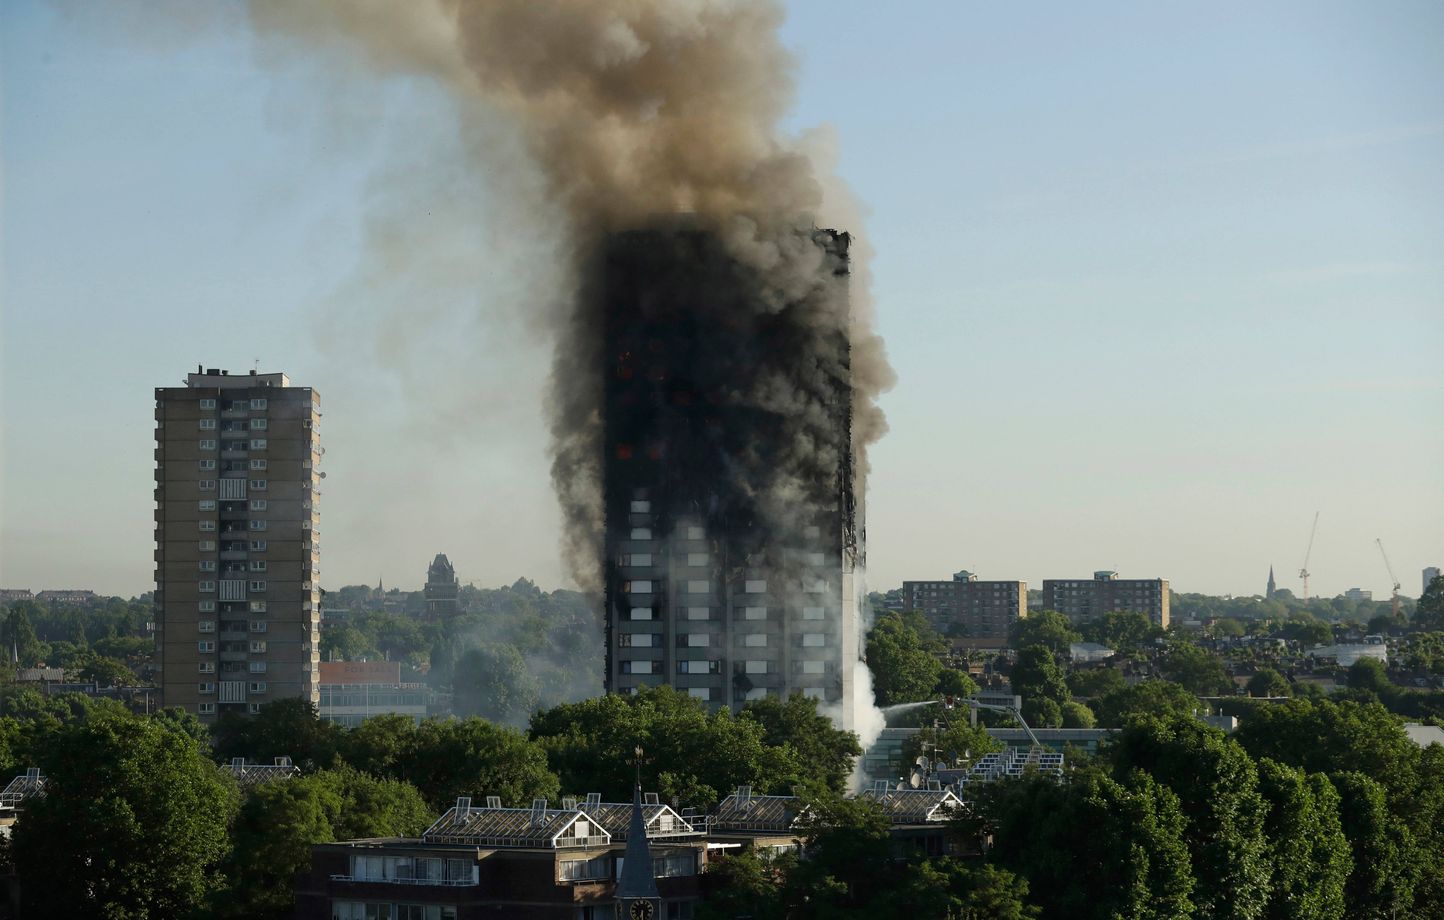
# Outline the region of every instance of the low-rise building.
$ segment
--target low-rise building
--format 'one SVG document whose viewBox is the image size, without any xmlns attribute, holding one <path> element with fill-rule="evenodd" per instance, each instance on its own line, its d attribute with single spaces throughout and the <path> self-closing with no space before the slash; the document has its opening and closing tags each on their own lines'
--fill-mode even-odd
<svg viewBox="0 0 1444 920">
<path fill-rule="evenodd" d="M 371 716 L 385 714 L 407 715 L 418 723 L 429 714 L 433 693 L 426 684 L 413 681 L 402 681 L 400 662 L 330 662 L 320 662 L 320 696 L 319 713 L 322 719 L 347 727 L 354 727 Z"/>
<path fill-rule="evenodd" d="M 1102 570 L 1095 572 L 1092 579 L 1044 579 L 1041 608 L 1059 611 L 1075 623 L 1082 623 L 1112 612 L 1136 612 L 1145 614 L 1154 626 L 1166 629 L 1170 622 L 1170 587 L 1168 579 L 1120 579 L 1115 571 Z"/>
<path fill-rule="evenodd" d="M 0 589 L 0 604 L 8 604 L 23 601 L 35 601 L 35 595 L 28 589 Z"/>
</svg>

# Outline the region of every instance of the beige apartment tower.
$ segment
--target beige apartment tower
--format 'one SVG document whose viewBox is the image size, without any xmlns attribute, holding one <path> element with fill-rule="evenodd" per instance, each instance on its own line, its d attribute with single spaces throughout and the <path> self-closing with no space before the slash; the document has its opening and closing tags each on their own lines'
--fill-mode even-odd
<svg viewBox="0 0 1444 920">
<path fill-rule="evenodd" d="M 156 576 L 155 615 L 157 654 L 164 705 L 181 707 L 208 723 L 225 712 L 254 713 L 265 702 L 290 696 L 319 701 L 319 535 L 318 531 L 319 395 L 309 387 L 292 387 L 285 374 L 232 374 L 221 369 L 197 369 L 182 387 L 156 389 Z"/>
<path fill-rule="evenodd" d="M 1114 612 L 1136 612 L 1146 614 L 1153 625 L 1167 630 L 1170 623 L 1170 585 L 1168 579 L 1121 579 L 1115 571 L 1100 570 L 1095 572 L 1092 579 L 1045 579 L 1042 586 L 1042 608 L 1061 612 L 1075 623 L 1081 623 Z"/>
</svg>

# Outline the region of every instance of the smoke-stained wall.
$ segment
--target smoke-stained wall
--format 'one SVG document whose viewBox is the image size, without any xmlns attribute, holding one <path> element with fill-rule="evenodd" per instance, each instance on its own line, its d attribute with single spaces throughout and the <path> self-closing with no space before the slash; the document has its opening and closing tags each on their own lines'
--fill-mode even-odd
<svg viewBox="0 0 1444 920">
<path fill-rule="evenodd" d="M 603 399 L 603 491 L 609 687 L 621 691 L 668 681 L 718 706 L 799 690 L 851 712 L 845 696 L 857 647 L 844 648 L 854 610 L 844 606 L 844 579 L 850 579 L 862 552 L 854 496 L 846 234 L 800 227 L 793 230 L 796 286 L 784 292 L 771 287 L 767 275 L 737 258 L 714 229 L 693 217 L 677 216 L 605 238 L 587 269 L 581 302 L 596 322 L 605 360 L 596 371 Z"/>
</svg>

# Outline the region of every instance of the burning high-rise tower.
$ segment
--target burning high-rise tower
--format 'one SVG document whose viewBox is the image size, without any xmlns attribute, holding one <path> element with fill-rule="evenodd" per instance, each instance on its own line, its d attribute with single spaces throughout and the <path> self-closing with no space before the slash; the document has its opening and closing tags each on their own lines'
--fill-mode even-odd
<svg viewBox="0 0 1444 920">
<path fill-rule="evenodd" d="M 796 245 L 812 250 L 807 277 L 782 292 L 753 265 L 738 260 L 714 231 L 678 219 L 649 229 L 611 235 L 602 244 L 584 291 L 604 326 L 603 473 L 608 689 L 621 692 L 668 682 L 718 707 L 767 696 L 804 692 L 849 717 L 858 642 L 853 577 L 862 552 L 854 491 L 846 234 L 828 230 L 796 231 Z"/>
</svg>

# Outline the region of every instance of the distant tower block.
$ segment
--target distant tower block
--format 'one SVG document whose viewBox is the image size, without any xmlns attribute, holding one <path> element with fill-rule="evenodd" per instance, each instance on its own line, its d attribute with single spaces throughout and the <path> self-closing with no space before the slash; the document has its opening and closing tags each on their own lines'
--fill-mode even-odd
<svg viewBox="0 0 1444 920">
<path fill-rule="evenodd" d="M 424 589 L 427 617 L 432 620 L 444 620 L 455 616 L 459 611 L 459 584 L 452 565 L 445 554 L 437 554 L 428 569 L 427 581 Z"/>
</svg>

